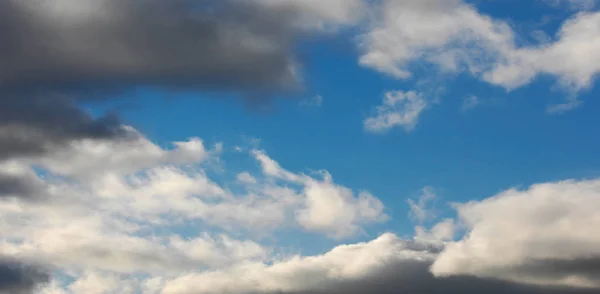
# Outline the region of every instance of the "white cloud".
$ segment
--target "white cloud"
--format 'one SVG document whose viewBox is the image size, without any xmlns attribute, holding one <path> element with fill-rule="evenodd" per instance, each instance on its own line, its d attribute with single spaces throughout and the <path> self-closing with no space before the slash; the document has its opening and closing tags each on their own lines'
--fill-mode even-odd
<svg viewBox="0 0 600 294">
<path fill-rule="evenodd" d="M 468 229 L 468 233 L 462 240 L 449 244 L 433 264 L 432 271 L 437 276 L 459 275 L 463 274 L 545 285 L 563 285 L 584 286 L 600 288 L 598 273 L 600 261 L 600 237 L 596 232 L 600 222 L 600 180 L 588 180 L 586 181 L 568 181 L 535 185 L 526 190 L 511 189 L 488 199 L 457 205 L 460 220 Z"/>
<path fill-rule="evenodd" d="M 364 124 L 365 129 L 370 132 L 377 133 L 384 132 L 396 127 L 402 127 L 407 131 L 411 131 L 416 127 L 420 115 L 428 106 L 427 102 L 422 96 L 422 94 L 412 91 L 407 92 L 399 91 L 390 91 L 385 94 L 382 105 L 377 106 L 375 114 L 365 119 Z"/>
<path fill-rule="evenodd" d="M 303 174 L 296 174 L 281 168 L 279 164 L 270 158 L 262 151 L 254 150 L 253 154 L 261 163 L 263 171 L 268 176 L 302 186 L 302 201 L 295 215 L 297 221 L 306 230 L 325 234 L 334 238 L 342 238 L 351 236 L 359 232 L 362 225 L 379 222 L 386 220 L 388 216 L 383 212 L 384 207 L 381 201 L 366 191 L 361 191 L 357 195 L 349 188 L 335 184 L 330 174 L 325 171 L 321 172 L 323 180 L 316 179 Z"/>
<path fill-rule="evenodd" d="M 556 78 L 562 86 L 575 92 L 592 86 L 594 78 L 600 71 L 600 58 L 596 52 L 600 51 L 600 12 L 587 11 L 578 13 L 563 23 L 553 42 L 542 43 L 535 45 L 517 46 L 515 33 L 505 21 L 494 19 L 477 11 L 475 7 L 459 0 L 394 1 L 386 0 L 379 9 L 379 16 L 373 19 L 370 29 L 359 38 L 359 45 L 363 52 L 359 63 L 403 80 L 412 76 L 412 66 L 419 61 L 436 65 L 443 72 L 467 72 L 491 84 L 501 86 L 509 90 L 528 84 L 541 75 L 550 75 Z"/>
<path fill-rule="evenodd" d="M 509 26 L 504 23 L 479 14 L 473 7 L 458 0 L 393 1 L 389 0 L 384 0 L 378 16 L 373 21 L 372 27 L 367 33 L 360 37 L 360 46 L 364 53 L 360 59 L 360 63 L 365 66 L 371 67 L 398 78 L 407 78 L 411 76 L 410 64 L 414 61 L 426 61 L 440 66 L 444 71 L 456 71 L 465 67 L 474 73 L 483 70 L 476 61 L 480 59 L 486 60 L 504 51 L 510 50 L 513 34 Z"/>
<path fill-rule="evenodd" d="M 403 240 L 391 234 L 385 234 L 371 242 L 339 246 L 320 256 L 302 257 L 298 256 L 269 265 L 258 263 L 242 265 L 225 270 L 200 273 L 186 275 L 170 281 L 166 283 L 163 293 L 181 294 L 188 293 L 206 294 L 247 293 L 268 293 L 279 292 L 288 293 L 297 292 L 334 290 L 336 284 L 369 278 L 370 274 L 384 270 L 404 261 L 430 261 L 436 256 L 432 253 L 427 251 L 426 247 Z"/>
<path fill-rule="evenodd" d="M 243 173 L 239 173 L 236 177 L 238 182 L 242 183 L 243 184 L 254 184 L 258 181 L 248 172 L 241 172 Z"/>
<path fill-rule="evenodd" d="M 35 183 L 35 200 L 25 197 L 0 197 L 0 252 L 23 260 L 51 265 L 76 280 L 68 286 L 56 286 L 54 290 L 69 288 L 72 293 L 95 293 L 91 289 L 100 293 L 126 293 L 122 283 L 140 275 L 169 277 L 196 270 L 225 268 L 236 264 L 264 262 L 270 258 L 272 250 L 250 240 L 238 240 L 218 231 L 249 235 L 245 231 L 267 236 L 271 231 L 284 227 L 298 228 L 336 238 L 348 237 L 358 233 L 364 225 L 385 220 L 382 202 L 367 192 L 355 193 L 346 187 L 335 184 L 328 173 L 323 172 L 324 180 L 287 171 L 263 152 L 254 150 L 251 154 L 262 167 L 263 175 L 258 177 L 246 172 L 237 175 L 237 184 L 244 190 L 236 193 L 220 186 L 207 175 L 203 162 L 216 158 L 222 147 L 207 152 L 200 139 L 176 143 L 174 149 L 166 150 L 139 136 L 136 140 L 110 144 L 101 140 L 74 142 L 68 153 L 51 153 L 47 156 L 0 162 L 0 172 Z M 140 281 L 131 287 L 142 288 Z M 127 165 L 126 156 L 133 160 Z"/>
</svg>

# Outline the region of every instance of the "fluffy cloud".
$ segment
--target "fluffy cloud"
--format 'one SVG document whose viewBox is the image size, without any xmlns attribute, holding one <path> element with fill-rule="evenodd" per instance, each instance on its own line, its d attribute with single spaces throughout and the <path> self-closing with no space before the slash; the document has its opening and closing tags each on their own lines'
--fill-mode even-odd
<svg viewBox="0 0 600 294">
<path fill-rule="evenodd" d="M 486 60 L 490 55 L 494 56 L 500 52 L 510 50 L 513 34 L 509 26 L 478 13 L 475 8 L 458 0 L 428 0 L 424 1 L 384 1 L 380 9 L 380 15 L 374 22 L 371 29 L 360 38 L 360 45 L 364 53 L 360 59 L 360 63 L 365 66 L 371 67 L 398 78 L 407 78 L 411 76 L 410 66 L 412 62 L 422 60 L 439 65 L 442 69 L 454 71 L 466 67 L 473 72 L 482 70 L 479 64 L 472 63 L 477 59 Z"/>
<path fill-rule="evenodd" d="M 530 46 L 517 46 L 515 33 L 506 22 L 494 19 L 478 12 L 475 7 L 461 0 L 427 0 L 425 1 L 384 1 L 379 13 L 381 16 L 374 20 L 369 31 L 360 37 L 360 46 L 363 51 L 360 61 L 362 65 L 373 68 L 398 78 L 407 78 L 412 75 L 411 66 L 416 62 L 425 62 L 436 65 L 440 70 L 452 72 L 466 71 L 489 83 L 502 86 L 510 90 L 529 83 L 536 77 L 543 74 L 551 75 L 557 78 L 564 86 L 577 90 L 591 86 L 594 78 L 600 70 L 597 53 L 600 48 L 598 25 L 600 12 L 581 12 L 563 23 L 554 41 Z"/>
<path fill-rule="evenodd" d="M 153 166 L 139 165 L 140 170 L 125 171 L 118 165 L 101 169 L 92 177 L 35 174 L 46 194 L 41 200 L 27 201 L 21 198 L 0 199 L 0 229 L 3 233 L 0 248 L 4 254 L 28 263 L 39 263 L 54 266 L 60 274 L 39 293 L 53 294 L 80 293 L 233 293 L 395 293 L 399 292 L 432 294 L 449 292 L 470 293 L 595 293 L 600 286 L 596 278 L 599 242 L 593 231 L 599 218 L 600 180 L 563 182 L 537 185 L 525 191 L 509 190 L 485 200 L 456 205 L 460 219 L 445 220 L 429 229 L 418 227 L 415 239 L 403 239 L 388 233 L 368 242 L 338 246 L 323 254 L 314 256 L 282 255 L 251 240 L 239 240 L 222 233 L 207 233 L 201 223 L 219 227 L 225 230 L 249 224 L 255 228 L 269 228 L 269 224 L 284 225 L 286 221 L 294 221 L 306 230 L 323 233 L 331 237 L 343 237 L 357 233 L 362 225 L 383 219 L 381 202 L 366 192 L 353 193 L 350 189 L 334 184 L 330 175 L 322 171 L 322 178 L 287 171 L 262 151 L 251 152 L 261 165 L 263 176 L 241 173 L 236 183 L 247 190 L 247 194 L 235 194 L 209 180 L 199 164 L 188 170 L 183 165 L 204 161 L 217 154 L 198 147 L 180 149 L 158 151 L 162 156 L 152 157 Z M 21 283 L 10 275 L 1 274 L 12 285 L 24 285 L 25 293 L 47 281 Z M 458 230 L 468 230 L 462 240 L 451 241 Z M 181 149 L 198 155 L 184 153 L 189 161 L 180 162 Z M 201 141 L 193 139 L 178 146 L 190 144 Z M 153 148 L 139 148 L 142 153 Z"/>
<path fill-rule="evenodd" d="M 600 224 L 600 179 L 586 181 L 568 181 L 535 185 L 526 190 L 511 189 L 488 199 L 456 205 L 462 223 L 467 229 L 467 234 L 462 240 L 449 244 L 433 264 L 432 271 L 437 276 L 459 275 L 463 274 L 545 285 L 567 285 L 600 288 L 600 238 L 596 232 L 597 228 Z"/>
<path fill-rule="evenodd" d="M 1 161 L 0 170 L 14 188 L 4 190 L 0 203 L 0 251 L 19 260 L 50 265 L 77 279 L 67 287 L 53 284 L 47 288 L 68 289 L 74 293 L 87 293 L 100 284 L 108 288 L 97 293 L 121 291 L 121 283 L 140 275 L 171 277 L 189 271 L 220 268 L 242 263 L 267 262 L 272 250 L 250 240 L 236 240 L 225 233 L 249 231 L 262 235 L 280 227 L 299 228 L 337 238 L 352 236 L 360 231 L 363 225 L 385 220 L 382 202 L 367 192 L 355 193 L 346 187 L 335 184 L 325 171 L 323 180 L 287 171 L 263 152 L 254 150 L 252 154 L 263 167 L 263 175 L 254 176 L 247 172 L 238 175 L 236 184 L 242 189 L 237 194 L 211 180 L 204 169 L 203 163 L 215 159 L 221 151 L 220 144 L 209 150 L 199 138 L 173 143 L 173 149 L 160 148 L 129 127 L 122 128 L 137 135 L 126 141 L 96 140 L 86 139 L 72 142 L 64 148 L 44 155 Z"/>
<path fill-rule="evenodd" d="M 307 230 L 326 234 L 334 238 L 342 238 L 354 235 L 359 231 L 362 225 L 383 221 L 387 219 L 387 215 L 383 212 L 384 207 L 381 201 L 366 191 L 362 191 L 355 195 L 353 191 L 346 187 L 335 184 L 330 174 L 326 171 L 322 171 L 323 180 L 316 179 L 303 174 L 295 174 L 280 167 L 278 163 L 267 156 L 264 152 L 255 150 L 252 154 L 260 161 L 265 174 L 274 178 L 303 186 L 303 200 L 295 214 L 296 219 L 301 226 Z"/>
<path fill-rule="evenodd" d="M 505 53 L 506 60 L 496 64 L 492 70 L 484 74 L 484 79 L 492 83 L 502 85 L 508 88 L 515 88 L 527 83 L 540 74 L 548 74 L 556 76 L 564 85 L 576 89 L 587 88 L 591 85 L 595 76 L 600 70 L 600 60 L 596 53 L 600 48 L 600 12 L 583 12 L 577 14 L 571 19 L 564 22 L 557 35 L 557 39 L 554 43 L 544 44 L 538 47 L 516 49 Z"/>
<path fill-rule="evenodd" d="M 385 94 L 382 105 L 378 106 L 374 115 L 365 119 L 364 124 L 365 129 L 370 132 L 379 133 L 384 132 L 396 127 L 402 127 L 407 131 L 411 131 L 416 127 L 420 114 L 427 108 L 428 103 L 422 96 L 422 94 L 412 91 L 407 92 L 397 91 L 390 91 Z"/>
<path fill-rule="evenodd" d="M 428 272 L 428 268 L 441 249 L 440 245 L 409 240 L 403 240 L 392 234 L 385 234 L 369 242 L 350 245 L 341 245 L 322 255 L 303 257 L 297 256 L 269 264 L 255 263 L 246 264 L 222 270 L 188 274 L 166 282 L 162 293 L 177 294 L 227 294 L 250 293 L 358 293 L 410 293 L 431 294 L 454 293 L 511 293 L 524 294 L 561 293 L 565 294 L 576 293 L 594 293 L 590 290 L 580 289 L 555 288 L 528 286 L 488 279 L 483 279 L 472 277 L 436 278 Z"/>
</svg>

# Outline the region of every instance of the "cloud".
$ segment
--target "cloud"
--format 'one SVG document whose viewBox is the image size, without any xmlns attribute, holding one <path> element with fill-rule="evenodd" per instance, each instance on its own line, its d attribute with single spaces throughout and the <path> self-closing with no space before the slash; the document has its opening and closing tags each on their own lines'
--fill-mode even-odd
<svg viewBox="0 0 600 294">
<path fill-rule="evenodd" d="M 46 269 L 37 266 L 24 263 L 12 258 L 0 257 L 0 293 L 5 294 L 27 294 L 34 293 L 34 291 L 49 281 L 50 277 Z"/>
<path fill-rule="evenodd" d="M 399 91 L 390 91 L 385 94 L 382 105 L 377 106 L 375 114 L 365 119 L 364 126 L 367 131 L 374 133 L 382 133 L 396 127 L 402 127 L 408 132 L 413 130 L 416 126 L 420 115 L 428 106 L 427 102 L 422 96 L 422 94 L 412 91 L 407 92 Z"/>
<path fill-rule="evenodd" d="M 43 183 L 32 170 L 19 164 L 13 163 L 6 163 L 0 166 L 0 198 L 10 198 L 19 197 L 25 200 L 36 200 L 44 197 Z"/>
<path fill-rule="evenodd" d="M 255 103 L 273 92 L 299 90 L 302 83 L 293 47 L 304 35 L 322 33 L 325 27 L 350 25 L 358 21 L 364 4 L 362 0 L 345 1 L 322 5 L 314 1 L 280 1 L 258 0 L 250 1 L 228 0 L 223 1 L 173 0 L 63 0 L 53 1 L 23 0 L 9 0 L 0 2 L 0 33 L 3 37 L 0 62 L 3 66 L 0 70 L 0 160 L 15 157 L 38 155 L 61 148 L 78 139 L 122 139 L 121 122 L 115 113 L 95 118 L 79 107 L 81 102 L 104 100 L 140 86 L 173 90 L 221 91 L 241 93 Z M 318 22 L 320 26 L 308 26 L 309 21 L 314 24 Z"/>
<path fill-rule="evenodd" d="M 410 66 L 412 62 L 419 61 L 429 62 L 440 66 L 444 71 L 454 71 L 466 68 L 474 73 L 480 70 L 479 65 L 472 62 L 476 59 L 484 60 L 510 48 L 513 37 L 513 33 L 508 25 L 479 14 L 474 7 L 466 4 L 459 0 L 427 0 L 425 1 L 384 1 L 379 10 L 378 16 L 373 22 L 369 31 L 360 37 L 359 45 L 363 52 L 360 61 L 362 65 L 373 68 L 395 77 L 404 79 L 411 76 Z"/>
<path fill-rule="evenodd" d="M 6 38 L 0 60 L 5 65 L 0 72 L 0 80 L 4 87 L 32 87 L 49 88 L 147 85 L 171 87 L 188 87 L 236 89 L 285 88 L 297 83 L 290 47 L 293 36 L 286 23 L 284 15 L 239 1 L 207 1 L 201 2 L 185 0 L 166 1 L 158 0 L 145 1 L 87 0 L 80 1 L 64 0 L 56 2 L 41 2 L 33 0 L 2 2 L 2 33 Z"/>
<path fill-rule="evenodd" d="M 507 22 L 480 13 L 474 6 L 459 0 L 428 0 L 426 1 L 384 1 L 372 23 L 368 31 L 359 37 L 359 46 L 363 52 L 360 58 L 361 64 L 400 79 L 410 78 L 413 74 L 414 65 L 418 63 L 434 64 L 441 72 L 466 72 L 486 82 L 511 90 L 528 84 L 541 75 L 552 75 L 567 89 L 575 92 L 592 86 L 594 78 L 600 70 L 597 52 L 600 46 L 598 29 L 600 18 L 600 12 L 587 11 L 578 13 L 563 23 L 553 41 L 517 46 L 517 37 Z"/>
<path fill-rule="evenodd" d="M 435 217 L 435 213 L 430 206 L 431 202 L 436 200 L 437 196 L 434 191 L 432 187 L 425 187 L 420 191 L 422 192 L 417 201 L 412 199 L 408 199 L 407 201 L 410 207 L 410 217 L 416 220 L 417 222 L 422 223 Z"/>
<path fill-rule="evenodd" d="M 556 293 L 568 294 L 573 293 L 593 293 L 593 291 L 564 288 L 547 288 L 521 285 L 502 281 L 463 276 L 450 278 L 436 278 L 428 272 L 428 268 L 441 248 L 435 245 L 409 240 L 403 240 L 392 234 L 385 234 L 370 242 L 347 245 L 341 245 L 322 255 L 301 257 L 297 256 L 268 265 L 264 264 L 247 264 L 222 270 L 188 274 L 166 282 L 162 293 L 180 294 L 289 293 L 305 294 L 336 293 L 410 293 L 431 294 L 454 293 L 506 293 L 529 294 Z"/>
<path fill-rule="evenodd" d="M 38 155 L 53 150 L 61 148 L 73 140 L 88 138 L 93 139 L 126 139 L 126 133 L 121 129 L 118 117 L 114 115 L 108 115 L 103 117 L 95 118 L 78 107 L 73 100 L 65 97 L 49 94 L 44 96 L 40 95 L 27 96 L 14 94 L 4 94 L 0 91 L 0 160 L 15 157 Z"/>
<path fill-rule="evenodd" d="M 45 196 L 36 201 L 0 198 L 0 252 L 24 262 L 52 266 L 58 274 L 45 288 L 46 293 L 92 293 L 105 291 L 155 293 L 397 293 L 519 293 L 526 294 L 559 293 L 597 293 L 597 238 L 593 231 L 596 221 L 599 180 L 573 181 L 536 185 L 524 191 L 509 190 L 488 199 L 456 205 L 460 219 L 445 219 L 429 229 L 417 227 L 415 239 L 403 239 L 388 233 L 368 242 L 338 246 L 323 254 L 310 256 L 285 254 L 255 241 L 229 236 L 249 236 L 240 232 L 250 229 L 265 233 L 283 227 L 298 228 L 336 238 L 352 236 L 368 224 L 384 220 L 382 203 L 367 192 L 356 192 L 335 183 L 326 171 L 319 177 L 288 171 L 262 151 L 254 150 L 251 154 L 261 166 L 262 175 L 245 174 L 256 180 L 236 182 L 243 190 L 235 193 L 217 184 L 207 176 L 201 163 L 220 153 L 205 149 L 198 138 L 175 144 L 176 148 L 163 150 L 145 139 L 138 139 L 137 156 L 130 169 L 107 159 L 105 154 L 116 155 L 123 146 L 75 144 L 71 157 L 15 161 L 13 166 L 3 166 L 3 171 L 35 177 Z M 84 154 L 92 163 L 101 158 L 106 164 L 92 173 L 93 165 L 82 165 L 66 169 L 70 161 L 81 160 Z M 468 230 L 462 240 L 452 241 L 459 227 Z M 33 172 L 29 163 L 44 170 L 44 176 Z"/>
<path fill-rule="evenodd" d="M 385 205 L 377 198 L 366 191 L 361 191 L 356 194 L 350 189 L 334 183 L 331 175 L 326 171 L 320 171 L 323 177 L 322 181 L 303 174 L 295 174 L 280 167 L 278 163 L 271 159 L 262 151 L 254 150 L 253 155 L 262 164 L 263 173 L 276 179 L 302 185 L 302 201 L 299 208 L 295 213 L 295 217 L 299 224 L 306 230 L 325 234 L 333 238 L 339 239 L 355 235 L 363 225 L 385 221 L 388 217 L 383 211 Z"/>
<path fill-rule="evenodd" d="M 600 288 L 600 282 L 598 278 L 600 251 L 600 239 L 595 232 L 600 220 L 600 180 L 586 180 L 538 184 L 532 186 L 525 190 L 511 189 L 485 200 L 456 205 L 461 222 L 467 229 L 467 233 L 461 240 L 448 244 L 432 266 L 432 272 L 437 276 L 470 275 L 543 285 L 561 285 Z"/>
<path fill-rule="evenodd" d="M 263 152 L 254 151 L 258 163 L 266 164 L 270 173 L 260 176 L 243 173 L 238 184 L 242 189 L 235 192 L 219 185 L 208 176 L 203 164 L 218 156 L 221 148 L 207 149 L 199 138 L 173 143 L 174 148 L 162 149 L 140 135 L 134 140 L 116 143 L 111 141 L 81 140 L 74 142 L 66 149 L 40 156 L 0 163 L 1 173 L 29 180 L 35 190 L 16 188 L 8 190 L 9 196 L 0 198 L 0 252 L 23 260 L 50 265 L 76 281 L 73 287 L 79 291 L 105 277 L 107 288 L 113 281 L 130 280 L 133 275 L 169 277 L 196 270 L 216 269 L 249 262 L 268 262 L 272 250 L 251 240 L 239 240 L 228 234 L 268 236 L 274 230 L 283 228 L 302 229 L 336 238 L 352 236 L 361 230 L 364 225 L 384 220 L 383 206 L 379 200 L 367 192 L 355 193 L 346 187 L 334 184 L 329 173 L 323 180 L 285 170 Z M 191 233 L 178 233 L 182 226 Z M 122 127 L 130 132 L 137 132 L 129 127 Z"/>
</svg>

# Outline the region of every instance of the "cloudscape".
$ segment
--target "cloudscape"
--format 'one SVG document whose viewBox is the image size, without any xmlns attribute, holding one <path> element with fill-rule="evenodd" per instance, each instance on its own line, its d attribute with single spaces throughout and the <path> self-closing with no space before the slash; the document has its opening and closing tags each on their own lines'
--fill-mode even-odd
<svg viewBox="0 0 600 294">
<path fill-rule="evenodd" d="M 0 294 L 370 294 L 439 294 L 446 293 L 585 294 L 600 293 L 600 91 L 596 86 L 600 65 L 600 0 L 1 0 L 0 5 Z"/>
</svg>

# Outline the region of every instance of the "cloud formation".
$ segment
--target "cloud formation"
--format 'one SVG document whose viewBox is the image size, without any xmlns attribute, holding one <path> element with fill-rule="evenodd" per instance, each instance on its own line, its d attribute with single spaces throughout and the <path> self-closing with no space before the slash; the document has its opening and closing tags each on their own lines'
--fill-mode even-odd
<svg viewBox="0 0 600 294">
<path fill-rule="evenodd" d="M 587 180 L 537 184 L 525 190 L 511 189 L 487 199 L 456 205 L 461 222 L 467 229 L 467 233 L 462 240 L 448 244 L 432 266 L 432 272 L 437 276 L 460 275 L 470 275 L 543 285 L 559 285 L 600 288 L 599 269 L 600 239 L 595 232 L 600 220 L 600 180 Z"/>
<path fill-rule="evenodd" d="M 404 91 L 390 91 L 385 94 L 382 105 L 376 107 L 374 114 L 364 120 L 364 126 L 365 130 L 375 133 L 380 133 L 388 131 L 393 128 L 397 127 L 401 127 L 408 132 L 412 131 L 416 127 L 420 114 L 427 108 L 428 104 L 422 94 L 414 91 L 402 92 Z"/>
<path fill-rule="evenodd" d="M 32 294 L 37 289 L 45 284 L 51 279 L 46 269 L 33 265 L 22 263 L 12 258 L 0 257 L 0 293 L 5 294 Z"/>
<path fill-rule="evenodd" d="M 369 31 L 360 37 L 359 44 L 363 52 L 359 63 L 403 80 L 412 76 L 413 65 L 418 62 L 433 64 L 442 72 L 467 72 L 491 84 L 501 86 L 509 90 L 529 84 L 539 75 L 550 75 L 556 77 L 563 86 L 576 91 L 590 87 L 594 78 L 600 71 L 597 52 L 600 48 L 598 25 L 600 12 L 590 11 L 578 13 L 563 23 L 558 32 L 554 41 L 540 44 L 517 46 L 518 37 L 507 22 L 480 13 L 475 6 L 459 0 L 427 0 L 425 1 L 384 1 L 379 10 L 379 17 L 374 20 Z"/>
<path fill-rule="evenodd" d="M 322 8 L 317 2 L 256 0 L 252 1 L 227 0 L 223 1 L 173 0 L 69 0 L 49 1 L 27 0 L 9 0 L 0 2 L 0 34 L 3 38 L 0 50 L 0 160 L 15 157 L 38 155 L 60 148 L 79 139 L 122 139 L 121 122 L 116 114 L 94 117 L 79 107 L 82 101 L 105 99 L 139 87 L 161 88 L 167 90 L 221 91 L 243 93 L 246 98 L 260 98 L 277 91 L 291 91 L 301 88 L 301 76 L 293 48 L 296 42 L 305 35 L 321 32 L 326 28 L 352 24 L 361 19 L 363 0 L 334 2 Z M 310 27 L 308 23 L 320 23 Z"/>
<path fill-rule="evenodd" d="M 344 293 L 358 294 L 369 293 L 405 293 L 418 294 L 467 293 L 511 293 L 524 294 L 561 293 L 565 294 L 578 293 L 594 293 L 588 289 L 576 289 L 529 286 L 491 279 L 481 279 L 473 277 L 436 278 L 427 270 L 441 248 L 435 245 L 408 240 L 403 240 L 392 234 L 385 234 L 370 242 L 339 246 L 322 255 L 307 257 L 296 257 L 270 265 L 258 264 L 248 264 L 224 270 L 190 274 L 166 282 L 162 293 L 189 294 L 281 293 L 307 294 Z"/>
<path fill-rule="evenodd" d="M 77 1 L 67 0 L 47 2 L 31 0 L 19 1 L 10 0 L 2 2 L 0 31 L 5 38 L 0 61 L 4 65 L 0 72 L 0 86 L 6 88 L 26 88 L 107 87 L 141 85 L 172 87 L 185 86 L 218 89 L 239 89 L 284 88 L 293 86 L 297 81 L 290 47 L 293 36 L 283 14 L 239 1 L 203 1 L 177 0 L 173 1 L 107 0 L 98 1 L 90 0 Z"/>
<path fill-rule="evenodd" d="M 466 293 L 595 293 L 600 287 L 597 277 L 600 242 L 593 231 L 597 217 L 600 190 L 598 180 L 560 182 L 536 185 L 526 190 L 509 190 L 487 199 L 455 205 L 459 218 L 445 220 L 428 229 L 419 226 L 414 238 L 401 238 L 388 232 L 371 241 L 338 246 L 323 254 L 309 256 L 285 253 L 257 242 L 254 233 L 239 235 L 244 231 L 264 234 L 277 229 L 300 229 L 334 238 L 353 236 L 365 226 L 386 219 L 381 202 L 368 192 L 355 192 L 334 182 L 328 173 L 322 172 L 320 177 L 288 171 L 263 151 L 255 150 L 250 153 L 260 167 L 262 173 L 243 172 L 234 175 L 235 191 L 210 179 L 202 164 L 219 155 L 222 147 L 205 148 L 202 140 L 196 138 L 176 143 L 169 149 L 160 148 L 143 137 L 125 144 L 93 144 L 82 141 L 71 145 L 65 156 L 59 152 L 37 159 L 29 158 L 2 165 L 4 172 L 35 178 L 44 197 L 36 201 L 27 201 L 23 198 L 0 198 L 0 229 L 3 233 L 0 250 L 12 258 L 55 267 L 60 274 L 45 286 L 46 293 L 136 293 L 269 293 L 395 293 L 399 291 L 428 294 L 453 292 Z M 131 166 L 125 166 L 116 154 L 132 158 Z M 33 165 L 46 171 L 44 178 L 30 169 Z M 466 230 L 460 240 L 452 241 L 457 232 Z M 182 225 L 195 233 L 181 233 L 178 228 Z"/>
</svg>

